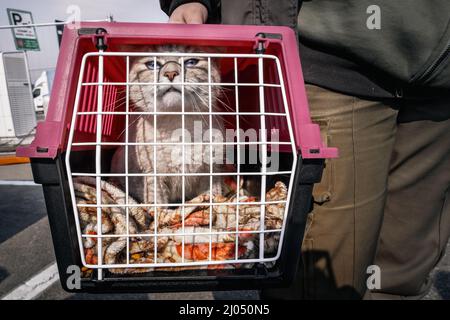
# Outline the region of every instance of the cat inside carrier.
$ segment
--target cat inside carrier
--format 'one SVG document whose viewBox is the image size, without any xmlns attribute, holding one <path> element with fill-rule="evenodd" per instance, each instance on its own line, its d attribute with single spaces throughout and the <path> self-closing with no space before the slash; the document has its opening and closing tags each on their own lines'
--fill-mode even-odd
<svg viewBox="0 0 450 320">
<path fill-rule="evenodd" d="M 81 290 L 90 292 L 215 290 L 289 286 L 297 269 L 307 214 L 311 209 L 312 185 L 320 181 L 324 160 L 337 156 L 337 150 L 323 146 L 318 126 L 310 120 L 294 31 L 283 27 L 144 24 L 114 23 L 82 23 L 79 29 L 65 29 L 49 110 L 45 122 L 39 124 L 34 142 L 29 146 L 18 150 L 18 155 L 31 157 L 35 181 L 43 186 L 62 285 L 67 290 L 68 267 L 77 266 L 82 272 Z"/>
</svg>

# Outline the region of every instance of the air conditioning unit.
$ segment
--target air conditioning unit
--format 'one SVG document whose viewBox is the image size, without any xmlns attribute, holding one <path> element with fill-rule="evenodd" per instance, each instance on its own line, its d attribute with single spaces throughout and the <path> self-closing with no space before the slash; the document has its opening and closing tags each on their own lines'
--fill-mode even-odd
<svg viewBox="0 0 450 320">
<path fill-rule="evenodd" d="M 0 138 L 13 138 L 28 135 L 36 125 L 36 118 L 31 90 L 31 84 L 28 71 L 26 54 L 23 52 L 0 52 Z"/>
</svg>

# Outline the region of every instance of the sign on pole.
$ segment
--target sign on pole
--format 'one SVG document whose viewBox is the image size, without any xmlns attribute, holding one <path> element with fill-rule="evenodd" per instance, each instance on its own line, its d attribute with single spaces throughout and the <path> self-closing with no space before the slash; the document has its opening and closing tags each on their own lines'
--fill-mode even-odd
<svg viewBox="0 0 450 320">
<path fill-rule="evenodd" d="M 7 9 L 9 20 L 11 25 L 18 26 L 25 26 L 21 27 L 12 28 L 13 36 L 15 40 L 16 50 L 39 51 L 40 49 L 35 28 L 33 27 L 26 27 L 26 25 L 33 24 L 33 20 L 32 13 L 28 11 L 19 10 L 13 9 Z"/>
</svg>

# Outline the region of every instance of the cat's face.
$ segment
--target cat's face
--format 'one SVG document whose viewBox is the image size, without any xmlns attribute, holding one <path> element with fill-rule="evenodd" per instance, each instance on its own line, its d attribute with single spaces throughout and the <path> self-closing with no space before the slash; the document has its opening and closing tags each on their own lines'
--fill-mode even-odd
<svg viewBox="0 0 450 320">
<path fill-rule="evenodd" d="M 149 83 L 158 83 L 156 90 L 156 111 L 160 112 L 169 111 L 182 111 L 182 76 L 184 73 L 184 82 L 187 83 L 184 87 L 185 111 L 208 111 L 209 105 L 209 90 L 207 85 L 191 85 L 188 83 L 207 83 L 209 79 L 208 72 L 208 58 L 193 55 L 182 59 L 179 57 L 158 57 L 146 56 L 132 58 L 130 68 L 130 82 Z M 155 89 L 153 85 L 130 85 L 130 100 L 139 111 L 154 111 L 155 93 Z M 186 53 L 199 51 L 194 48 L 177 46 L 160 46 L 156 47 L 148 48 L 147 52 L 182 52 Z M 211 82 L 220 83 L 220 77 L 218 68 L 211 58 Z M 212 101 L 218 93 L 218 89 L 212 86 Z"/>
</svg>

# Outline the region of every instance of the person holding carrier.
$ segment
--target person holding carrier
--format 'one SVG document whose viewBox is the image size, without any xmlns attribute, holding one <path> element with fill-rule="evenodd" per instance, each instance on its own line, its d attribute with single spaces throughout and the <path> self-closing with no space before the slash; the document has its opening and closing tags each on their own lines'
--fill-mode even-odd
<svg viewBox="0 0 450 320">
<path fill-rule="evenodd" d="M 289 26 L 298 32 L 300 52 L 312 118 L 320 125 L 327 145 L 340 148 L 340 158 L 327 161 L 322 181 L 314 190 L 315 206 L 309 216 L 303 244 L 303 257 L 296 280 L 290 288 L 265 290 L 261 294 L 263 298 L 356 299 L 391 299 L 420 298 L 426 294 L 430 285 L 429 274 L 444 253 L 450 234 L 450 45 L 450 3 L 446 0 L 427 1 L 413 0 L 407 3 L 382 0 L 373 5 L 372 1 L 362 0 L 263 1 L 259 0 L 160 0 L 161 7 L 174 23 L 209 23 Z"/>
</svg>

